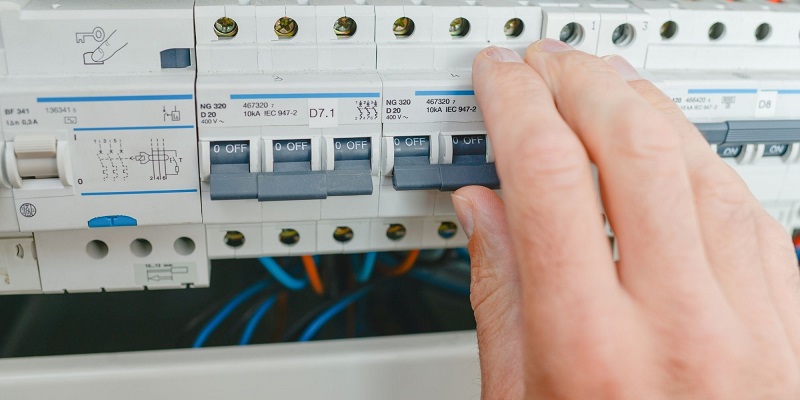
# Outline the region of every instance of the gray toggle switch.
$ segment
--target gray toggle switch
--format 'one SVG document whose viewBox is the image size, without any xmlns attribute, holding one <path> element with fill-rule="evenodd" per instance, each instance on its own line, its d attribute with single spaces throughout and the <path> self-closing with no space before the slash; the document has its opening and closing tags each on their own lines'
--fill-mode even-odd
<svg viewBox="0 0 800 400">
<path fill-rule="evenodd" d="M 245 140 L 243 141 L 214 141 L 210 143 L 210 161 L 211 165 L 220 164 L 249 164 L 250 160 L 249 141 Z"/>
<path fill-rule="evenodd" d="M 371 173 L 371 141 L 369 137 L 359 138 L 339 138 L 333 140 L 334 166 L 334 171 L 327 171 L 327 192 L 329 196 L 342 196 L 371 195 L 373 191 L 373 183 Z"/>
<path fill-rule="evenodd" d="M 728 124 L 724 122 L 718 123 L 696 123 L 695 125 L 697 129 L 701 132 L 709 144 L 719 144 L 724 143 L 728 132 Z"/>
<path fill-rule="evenodd" d="M 297 140 L 278 140 L 273 142 L 273 172 L 288 172 L 311 171 L 311 143 L 310 139 L 301 139 Z"/>
<path fill-rule="evenodd" d="M 322 199 L 327 198 L 327 180 L 324 172 L 314 171 L 291 171 L 293 172 L 271 173 L 259 173 L 257 181 L 258 191 L 258 201 L 276 201 L 299 200 Z"/>
<path fill-rule="evenodd" d="M 485 135 L 459 135 L 451 137 L 453 153 L 452 164 L 430 165 L 429 160 L 430 144 L 427 137 L 398 137 L 394 139 L 395 156 L 394 160 L 393 183 L 395 190 L 427 190 L 434 189 L 442 191 L 453 191 L 465 186 L 476 185 L 483 186 L 494 189 L 499 188 L 499 179 L 496 173 L 494 163 L 487 163 L 487 143 Z"/>
<path fill-rule="evenodd" d="M 373 181 L 370 173 L 362 170 L 335 170 L 326 172 L 327 182 L 327 196 L 344 196 L 371 195 L 373 192 Z"/>
<path fill-rule="evenodd" d="M 250 173 L 250 156 L 249 141 L 215 141 L 210 143 L 210 196 L 211 200 L 230 200 L 257 199 L 257 190 L 256 175 Z"/>
<path fill-rule="evenodd" d="M 422 165 L 417 165 L 413 164 L 407 165 L 399 165 L 395 164 L 392 180 L 395 190 L 428 190 L 441 188 L 442 178 L 440 172 L 439 165 L 432 165 L 428 164 Z"/>
<path fill-rule="evenodd" d="M 462 135 L 460 136 L 451 136 L 453 155 L 452 164 L 485 164 L 487 160 L 486 157 L 487 150 L 486 135 Z"/>
<path fill-rule="evenodd" d="M 720 157 L 725 158 L 733 158 L 737 157 L 742 153 L 743 149 L 743 145 L 721 145 L 717 147 L 717 153 Z"/>
<path fill-rule="evenodd" d="M 246 172 L 247 173 L 229 174 L 211 174 L 210 179 L 210 194 L 211 200 L 233 200 L 258 199 L 257 174 Z"/>
<path fill-rule="evenodd" d="M 728 131 L 724 144 L 778 144 L 800 142 L 800 120 L 753 120 L 749 121 L 727 121 Z"/>
<path fill-rule="evenodd" d="M 440 171 L 442 182 L 440 190 L 445 191 L 454 191 L 462 187 L 475 185 L 482 186 L 492 189 L 499 189 L 500 185 L 494 163 L 485 163 L 483 164 L 461 164 L 441 165 Z"/>
<path fill-rule="evenodd" d="M 493 189 L 499 188 L 500 184 L 496 171 L 494 163 L 487 163 L 487 144 L 486 135 L 462 135 L 458 136 L 452 136 L 453 160 L 452 164 L 440 165 L 441 184 L 440 191 L 453 191 L 462 187 L 474 185 L 483 186 Z"/>
<path fill-rule="evenodd" d="M 441 185 L 441 177 L 438 165 L 430 165 L 430 138 L 426 136 L 410 136 L 408 137 L 396 137 L 393 139 L 394 147 L 394 167 L 392 180 L 395 190 L 423 190 L 440 189 Z"/>
<path fill-rule="evenodd" d="M 789 144 L 768 144 L 764 146 L 764 150 L 763 157 L 782 157 L 787 152 L 789 148 Z"/>
<path fill-rule="evenodd" d="M 297 139 L 293 140 L 274 140 L 272 145 L 273 165 L 273 172 L 258 173 L 258 201 L 276 201 L 322 199 L 327 197 L 325 172 L 311 170 L 311 156 L 312 148 L 310 139 Z"/>
</svg>

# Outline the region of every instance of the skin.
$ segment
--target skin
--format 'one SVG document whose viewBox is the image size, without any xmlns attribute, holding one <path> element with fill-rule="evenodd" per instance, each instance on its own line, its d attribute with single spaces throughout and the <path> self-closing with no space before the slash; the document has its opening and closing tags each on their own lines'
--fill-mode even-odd
<svg viewBox="0 0 800 400">
<path fill-rule="evenodd" d="M 765 212 L 737 174 L 722 161 L 672 101 L 644 79 L 620 56 L 600 58 L 579 52 L 560 42 L 545 40 L 532 44 L 523 59 L 510 50 L 491 47 L 477 55 L 473 67 L 474 88 L 494 150 L 498 172 L 503 184 L 503 199 L 482 187 L 464 187 L 452 195 L 461 223 L 468 236 L 472 267 L 471 299 L 477 322 L 483 399 L 689 399 L 800 399 L 800 276 L 792 243 L 784 228 Z M 615 262 L 604 227 L 604 212 L 619 245 L 619 259 Z M 592 163 L 596 166 L 600 184 L 595 185 Z"/>
</svg>

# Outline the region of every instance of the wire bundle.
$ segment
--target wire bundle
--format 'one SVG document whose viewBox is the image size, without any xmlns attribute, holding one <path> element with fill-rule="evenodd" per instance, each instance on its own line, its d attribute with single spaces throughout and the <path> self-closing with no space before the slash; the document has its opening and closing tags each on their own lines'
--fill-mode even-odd
<svg viewBox="0 0 800 400">
<path fill-rule="evenodd" d="M 252 305 L 244 317 L 246 321 L 238 341 L 239 346 L 249 344 L 264 318 L 286 293 L 302 292 L 308 287 L 318 296 L 327 299 L 300 318 L 284 332 L 283 341 L 308 341 L 313 339 L 329 321 L 358 302 L 376 289 L 392 282 L 401 276 L 406 275 L 424 284 L 461 296 L 469 296 L 469 285 L 456 283 L 425 269 L 411 270 L 419 259 L 420 251 L 414 250 L 407 253 L 403 259 L 399 261 L 386 253 L 369 252 L 363 255 L 363 259 L 354 258 L 352 278 L 359 287 L 344 293 L 326 293 L 315 258 L 309 255 L 300 257 L 305 276 L 296 277 L 289 273 L 279 262 L 270 257 L 262 257 L 258 260 L 268 274 L 269 278 L 257 282 L 245 288 L 235 295 L 216 312 L 200 330 L 191 347 L 203 347 L 209 340 L 211 336 L 236 310 L 249 301 Z M 372 279 L 377 263 L 384 277 Z M 457 255 L 463 259 L 465 252 L 458 252 Z M 282 298 L 281 302 L 285 308 L 286 298 Z M 252 300 L 260 295 L 263 300 Z M 351 320 L 354 314 L 350 314 Z"/>
</svg>

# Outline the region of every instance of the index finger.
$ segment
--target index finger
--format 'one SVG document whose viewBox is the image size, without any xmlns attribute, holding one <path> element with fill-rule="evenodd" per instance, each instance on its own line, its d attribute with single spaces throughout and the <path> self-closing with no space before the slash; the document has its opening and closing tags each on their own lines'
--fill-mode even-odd
<svg viewBox="0 0 800 400">
<path fill-rule="evenodd" d="M 523 299 L 526 305 L 540 308 L 539 312 L 560 313 L 563 309 L 552 302 L 594 304 L 619 288 L 609 243 L 605 234 L 590 164 L 584 147 L 559 114 L 548 89 L 541 77 L 511 50 L 493 47 L 484 50 L 476 58 L 473 65 L 473 85 L 495 153 L 496 165 L 502 184 L 510 233 L 519 265 Z"/>
</svg>

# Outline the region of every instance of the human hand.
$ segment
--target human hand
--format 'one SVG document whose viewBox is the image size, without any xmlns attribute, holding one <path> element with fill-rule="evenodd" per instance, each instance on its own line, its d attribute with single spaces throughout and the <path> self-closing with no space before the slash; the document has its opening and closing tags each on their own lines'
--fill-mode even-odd
<svg viewBox="0 0 800 400">
<path fill-rule="evenodd" d="M 493 146 L 504 199 L 485 188 L 467 187 L 454 193 L 453 200 L 469 240 L 472 263 L 472 302 L 476 317 L 484 399 L 800 399 L 800 275 L 791 242 L 783 227 L 766 213 L 737 174 L 720 159 L 672 101 L 639 75 L 620 57 L 599 58 L 573 50 L 559 41 L 543 40 L 529 47 L 524 62 L 513 51 L 492 47 L 478 54 L 473 65 L 474 87 Z M 619 245 L 619 261 L 613 260 L 589 161 L 597 166 L 602 203 Z"/>
</svg>

